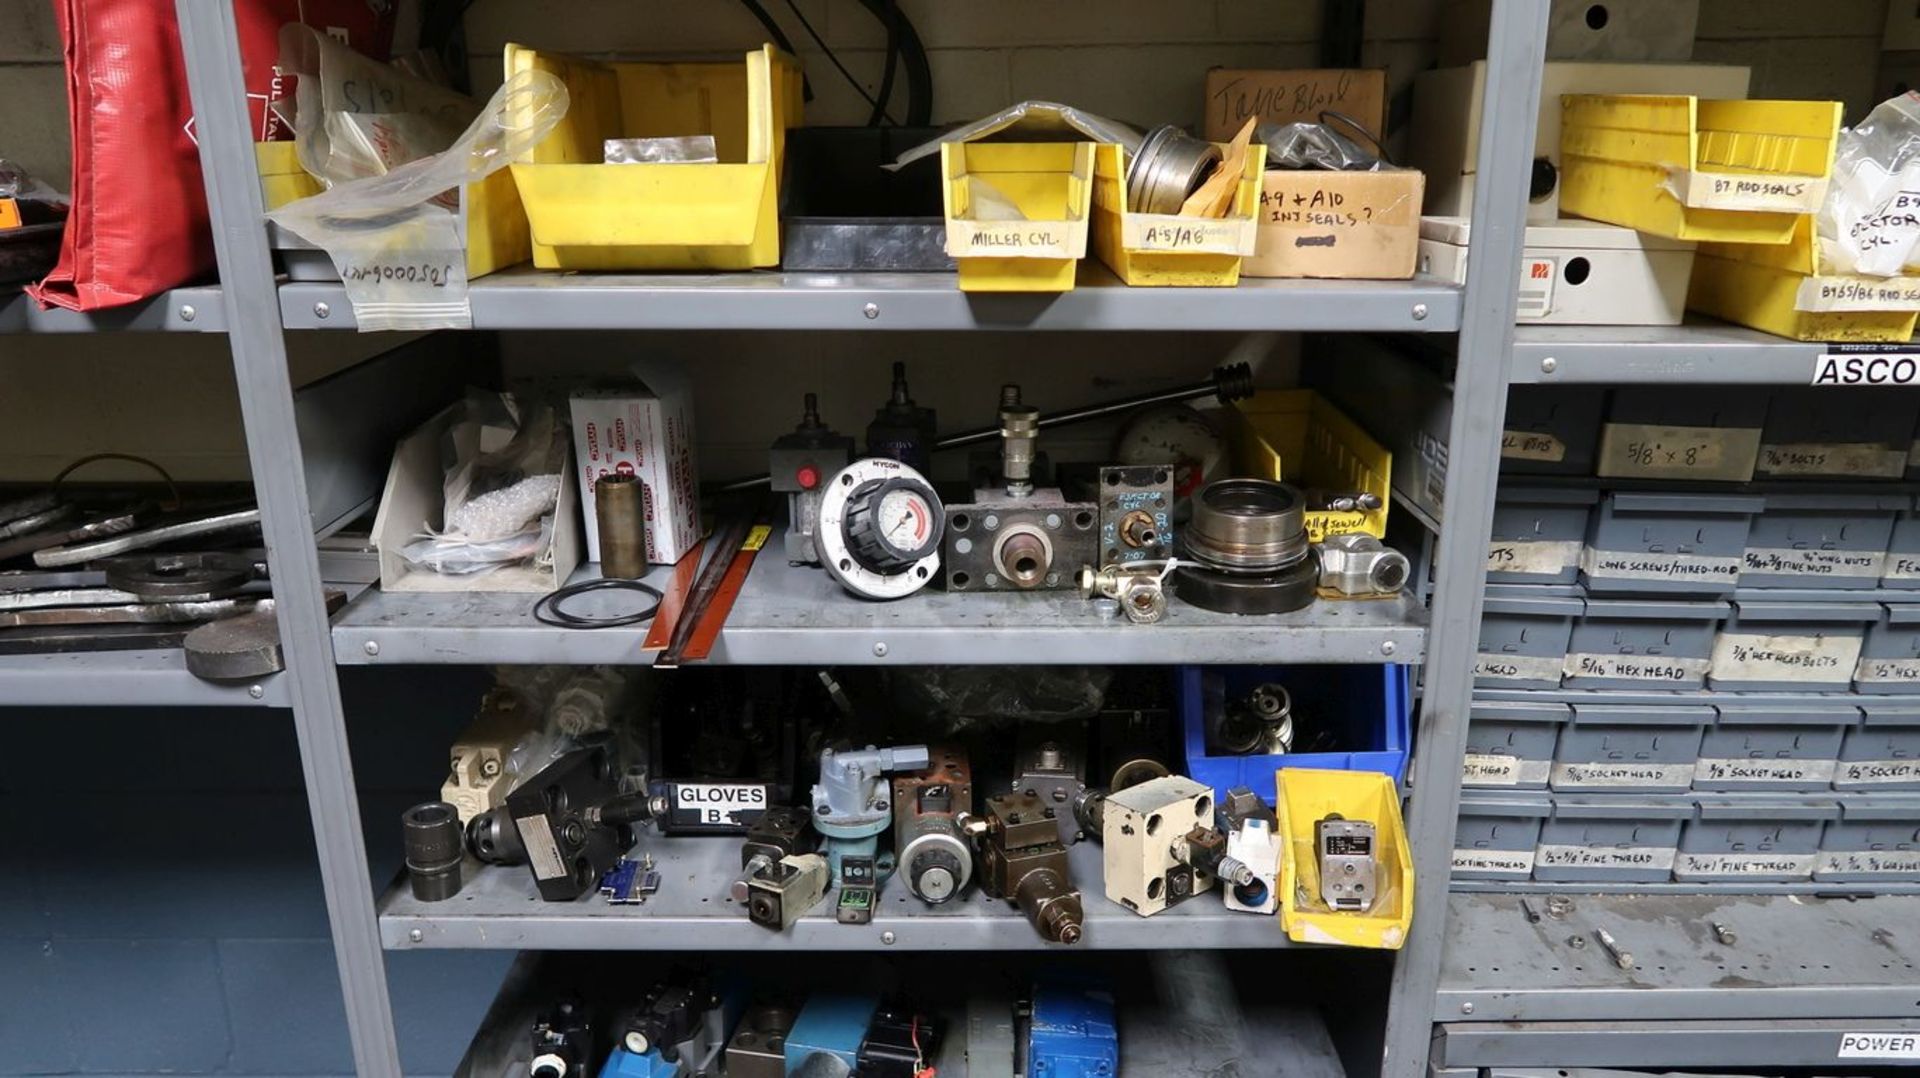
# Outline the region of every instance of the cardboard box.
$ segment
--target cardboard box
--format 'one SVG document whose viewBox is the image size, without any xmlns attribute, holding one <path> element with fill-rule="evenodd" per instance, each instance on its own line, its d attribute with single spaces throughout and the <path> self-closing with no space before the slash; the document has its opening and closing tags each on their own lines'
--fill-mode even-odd
<svg viewBox="0 0 1920 1078">
<path fill-rule="evenodd" d="M 1360 279 L 1405 279 L 1413 276 L 1419 245 L 1420 215 L 1424 178 L 1418 171 L 1401 169 L 1370 172 L 1293 171 L 1269 170 L 1264 174 L 1255 254 L 1242 262 L 1243 276 Z"/>
<path fill-rule="evenodd" d="M 601 475 L 617 472 L 634 474 L 641 483 L 645 508 L 645 538 L 648 561 L 658 564 L 674 563 L 694 547 L 700 536 L 691 389 L 683 375 L 664 364 L 636 364 L 629 368 L 634 379 L 621 385 L 577 391 L 570 398 L 578 484 L 586 529 L 588 561 L 600 561 L 594 483 Z"/>
<path fill-rule="evenodd" d="M 1377 137 L 1383 131 L 1387 96 L 1385 70 L 1350 69 L 1287 70 L 1210 69 L 1206 75 L 1204 137 L 1213 142 L 1229 142 L 1250 116 L 1272 123 L 1318 122 L 1323 111 L 1335 111 L 1355 120 Z"/>
</svg>

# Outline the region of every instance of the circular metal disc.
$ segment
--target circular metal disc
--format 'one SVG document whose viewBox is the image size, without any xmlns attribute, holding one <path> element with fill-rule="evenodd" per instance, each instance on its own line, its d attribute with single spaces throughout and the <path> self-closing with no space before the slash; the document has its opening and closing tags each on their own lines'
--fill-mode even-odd
<svg viewBox="0 0 1920 1078">
<path fill-rule="evenodd" d="M 107 585 L 129 593 L 145 601 L 203 601 L 229 596 L 239 591 L 253 579 L 255 564 L 252 558 L 225 552 L 202 552 L 198 553 L 164 553 L 116 558 L 107 562 L 104 568 Z"/>
<path fill-rule="evenodd" d="M 1239 614 L 1271 614 L 1295 611 L 1312 604 L 1317 590 L 1317 567 L 1311 558 L 1268 576 L 1234 575 L 1209 571 L 1185 563 L 1175 570 L 1176 597 L 1191 605 L 1216 612 Z"/>
<path fill-rule="evenodd" d="M 219 620 L 197 627 L 187 634 L 182 644 L 188 671 L 197 676 L 213 680 L 238 680 L 256 678 L 278 672 L 284 668 L 277 623 L 272 609 L 256 609 L 248 613 Z"/>
</svg>

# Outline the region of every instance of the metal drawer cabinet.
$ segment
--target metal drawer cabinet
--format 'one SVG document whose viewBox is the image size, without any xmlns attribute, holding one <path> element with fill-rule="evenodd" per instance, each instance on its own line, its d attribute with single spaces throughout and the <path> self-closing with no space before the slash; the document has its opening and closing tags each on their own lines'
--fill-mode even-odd
<svg viewBox="0 0 1920 1078">
<path fill-rule="evenodd" d="M 1868 699 L 1860 702 L 1861 722 L 1847 731 L 1843 740 L 1835 773 L 1834 786 L 1837 790 L 1868 792 L 1920 791 L 1920 701 L 1891 699 L 1883 700 Z"/>
<path fill-rule="evenodd" d="M 1682 798 L 1605 797 L 1556 797 L 1552 817 L 1543 823 L 1534 863 L 1534 879 L 1544 881 L 1583 882 L 1663 882 L 1670 879 L 1683 823 L 1693 815 L 1692 801 Z"/>
<path fill-rule="evenodd" d="M 1716 627 L 1729 608 L 1724 601 L 1610 600 L 1588 599 L 1584 616 L 1575 623 L 1567 645 L 1565 688 L 1668 690 L 1700 689 L 1705 681 Z"/>
<path fill-rule="evenodd" d="M 1853 677 L 1853 687 L 1856 692 L 1867 694 L 1920 694 L 1920 604 L 1884 604 L 1880 620 L 1868 626 Z"/>
<path fill-rule="evenodd" d="M 1697 798 L 1695 816 L 1683 827 L 1672 874 L 1676 880 L 1709 883 L 1803 882 L 1812 876 L 1825 826 L 1840 815 L 1835 801 L 1794 798 L 1726 796 Z"/>
<path fill-rule="evenodd" d="M 1818 881 L 1844 883 L 1920 883 L 1920 796 L 1870 796 L 1842 797 L 1840 819 L 1827 828 L 1813 876 Z"/>
<path fill-rule="evenodd" d="M 1831 788 L 1844 736 L 1860 720 L 1859 708 L 1840 701 L 1813 701 L 1788 705 L 1765 703 L 1716 705 L 1716 722 L 1703 734 L 1693 784 L 1695 790 L 1720 792 L 1785 791 L 1813 792 Z"/>
<path fill-rule="evenodd" d="M 1765 503 L 1759 496 L 1617 492 L 1605 495 L 1595 513 L 1582 557 L 1580 578 L 1590 594 L 1622 593 L 1730 596 L 1739 576 L 1751 521 Z"/>
<path fill-rule="evenodd" d="M 1453 879 L 1525 881 L 1532 876 L 1542 825 L 1553 809 L 1550 801 L 1543 795 L 1471 791 L 1463 793 L 1460 804 L 1452 862 Z"/>
<path fill-rule="evenodd" d="M 1743 691 L 1845 692 L 1853 681 L 1868 624 L 1879 621 L 1883 609 L 1874 602 L 1798 602 L 1734 600 L 1734 615 L 1725 622 L 1714 641 L 1706 684 L 1713 689 Z"/>
<path fill-rule="evenodd" d="M 1500 467 L 1504 474 L 1593 476 L 1596 450 L 1605 394 L 1588 387 L 1545 387 L 1513 386 L 1509 392 Z"/>
<path fill-rule="evenodd" d="M 1487 583 L 1492 584 L 1545 584 L 1572 585 L 1576 580 L 1593 507 L 1600 497 L 1597 491 L 1527 484 L 1501 486 L 1496 502 L 1488 551 Z"/>
<path fill-rule="evenodd" d="M 1765 495 L 1765 507 L 1750 527 L 1739 587 L 1777 588 L 1868 589 L 1876 587 L 1883 575 L 1896 512 L 1911 507 L 1911 497 L 1902 495 L 1805 493 Z"/>
<path fill-rule="evenodd" d="M 1536 587 L 1506 586 L 1487 588 L 1474 675 L 1476 687 L 1515 688 L 1558 688 L 1568 652 L 1568 640 L 1576 617 L 1586 608 L 1583 599 Z"/>
<path fill-rule="evenodd" d="M 1912 399 L 1905 393 L 1854 391 L 1809 393 L 1799 387 L 1776 392 L 1767 419 L 1755 473 L 1756 479 L 1791 479 L 1900 480 L 1904 477 L 1917 417 Z"/>
<path fill-rule="evenodd" d="M 1898 513 L 1889 539 L 1888 552 L 1880 584 L 1883 588 L 1920 589 L 1920 512 L 1909 509 Z"/>
<path fill-rule="evenodd" d="M 1708 705 L 1643 705 L 1574 703 L 1570 723 L 1561 731 L 1549 782 L 1554 791 L 1658 793 L 1681 793 L 1692 789 L 1703 734 L 1716 715 Z"/>
<path fill-rule="evenodd" d="M 1503 701 L 1475 701 L 1470 708 L 1461 781 L 1463 787 L 1539 790 L 1547 788 L 1557 743 L 1562 729 L 1571 718 L 1571 708 L 1564 703 Z"/>
</svg>

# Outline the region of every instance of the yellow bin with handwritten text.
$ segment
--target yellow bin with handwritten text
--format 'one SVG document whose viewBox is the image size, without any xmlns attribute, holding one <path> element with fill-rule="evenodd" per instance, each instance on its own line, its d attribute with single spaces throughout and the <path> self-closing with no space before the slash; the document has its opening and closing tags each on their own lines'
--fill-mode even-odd
<svg viewBox="0 0 1920 1078">
<path fill-rule="evenodd" d="M 1396 950 L 1403 946 L 1414 912 L 1414 871 L 1400 806 L 1399 792 L 1392 777 L 1378 772 L 1289 768 L 1276 772 L 1276 803 L 1282 854 L 1279 888 L 1281 924 L 1291 941 Z M 1374 824 L 1373 855 L 1377 865 L 1374 897 L 1366 911 L 1334 911 L 1322 900 L 1316 844 L 1318 823 L 1331 817 Z"/>
<path fill-rule="evenodd" d="M 1920 277 L 1873 278 L 1820 273 L 1813 216 L 1800 216 L 1790 243 L 1779 246 L 1711 243 L 1699 246 L 1689 289 L 1687 308 L 1794 340 L 1873 343 L 1901 343 L 1910 340 L 1920 319 Z"/>
<path fill-rule="evenodd" d="M 1229 214 L 1219 219 L 1130 212 L 1126 207 L 1125 182 L 1127 159 L 1124 146 L 1102 143 L 1095 153 L 1094 218 L 1093 243 L 1096 254 L 1126 285 L 1230 287 L 1238 283 L 1243 258 L 1254 253 L 1257 234 L 1257 213 L 1266 149 L 1263 144 L 1250 147 Z"/>
<path fill-rule="evenodd" d="M 1073 289 L 1078 262 L 1086 253 L 1094 171 L 1095 143 L 1035 143 L 951 142 L 941 145 L 947 254 L 957 262 L 959 287 L 964 291 L 1062 292 Z"/>
<path fill-rule="evenodd" d="M 1302 489 L 1370 493 L 1379 499 L 1379 509 L 1351 511 L 1309 510 L 1304 515 L 1309 539 L 1316 543 L 1331 535 L 1363 533 L 1384 539 L 1389 506 L 1392 455 L 1353 420 L 1313 390 L 1260 391 L 1225 411 L 1237 475 L 1282 480 Z"/>
</svg>

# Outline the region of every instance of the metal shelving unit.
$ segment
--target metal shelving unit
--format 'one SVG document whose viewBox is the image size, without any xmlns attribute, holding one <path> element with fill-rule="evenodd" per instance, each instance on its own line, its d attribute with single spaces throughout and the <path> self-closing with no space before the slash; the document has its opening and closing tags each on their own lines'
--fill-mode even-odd
<svg viewBox="0 0 1920 1078">
<path fill-rule="evenodd" d="M 1526 326 L 1516 329 L 1508 375 L 1511 384 L 1629 384 L 1648 383 L 1806 385 L 1812 382 L 1818 357 L 1833 350 L 1831 345 L 1788 340 L 1758 331 L 1691 315 L 1686 323 L 1675 327 Z"/>
<path fill-rule="evenodd" d="M 217 333 L 226 332 L 225 312 L 218 285 L 179 288 L 143 301 L 97 312 L 75 312 L 57 308 L 43 311 L 22 293 L 0 298 L 0 334 L 27 333 L 82 333 L 124 331 L 169 331 Z"/>
<path fill-rule="evenodd" d="M 204 680 L 187 671 L 183 654 L 178 648 L 162 650 L 119 650 L 0 656 L 0 695 L 8 706 L 116 706 L 136 702 L 143 706 L 213 707 L 228 706 L 288 707 L 291 699 L 283 675 L 226 684 Z"/>
</svg>

